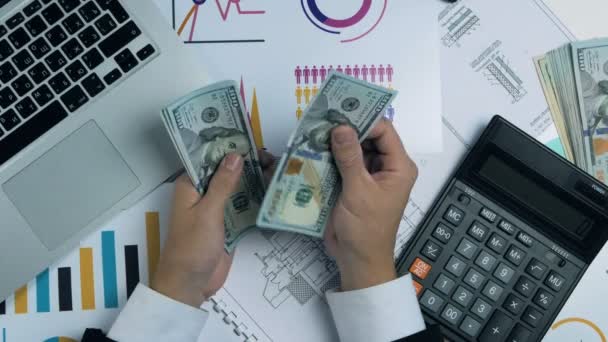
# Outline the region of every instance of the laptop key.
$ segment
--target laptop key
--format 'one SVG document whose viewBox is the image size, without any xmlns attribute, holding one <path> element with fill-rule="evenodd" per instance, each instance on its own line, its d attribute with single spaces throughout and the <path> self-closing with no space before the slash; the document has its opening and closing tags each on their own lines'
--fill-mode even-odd
<svg viewBox="0 0 608 342">
<path fill-rule="evenodd" d="M 122 75 L 122 74 L 118 68 L 116 68 L 104 76 L 104 81 L 109 85 L 110 85 L 117 81 Z"/>
<path fill-rule="evenodd" d="M 132 20 L 117 30 L 110 35 L 105 38 L 99 45 L 100 50 L 106 57 L 110 57 L 123 48 L 140 35 L 141 35 L 141 31 Z"/>
<path fill-rule="evenodd" d="M 39 106 L 43 106 L 50 102 L 55 97 L 47 85 L 42 85 L 32 92 L 32 96 L 36 102 Z"/>
<path fill-rule="evenodd" d="M 56 3 L 53 3 L 47 7 L 40 12 L 49 25 L 52 25 L 56 23 L 65 16 L 63 12 Z"/>
<path fill-rule="evenodd" d="M 98 74 L 93 73 L 85 78 L 82 82 L 83 87 L 90 97 L 95 97 L 105 89 L 105 86 L 101 80 L 97 75 Z"/>
<path fill-rule="evenodd" d="M 0 65 L 0 79 L 3 83 L 7 83 L 11 81 L 14 77 L 16 77 L 18 73 L 16 69 L 14 68 L 10 62 L 5 62 L 4 64 Z"/>
<path fill-rule="evenodd" d="M 67 113 L 58 101 L 55 101 L 39 112 L 30 119 L 20 126 L 13 132 L 0 141 L 0 164 L 4 163 L 20 151 L 38 138 L 57 124 L 67 117 Z"/>
<path fill-rule="evenodd" d="M 105 36 L 106 35 L 115 29 L 117 26 L 116 22 L 114 20 L 109 14 L 105 14 L 95 22 L 95 25 L 101 34 Z"/>
<path fill-rule="evenodd" d="M 30 44 L 28 48 L 32 53 L 36 59 L 40 59 L 45 56 L 49 51 L 50 53 L 51 48 L 42 37 L 40 37 Z"/>
<path fill-rule="evenodd" d="M 53 47 L 56 47 L 63 43 L 68 37 L 66 33 L 63 28 L 59 25 L 56 25 L 44 34 Z"/>
<path fill-rule="evenodd" d="M 31 55 L 27 50 L 21 50 L 21 51 L 12 57 L 12 60 L 15 65 L 19 71 L 23 71 L 30 67 L 34 62 L 35 61 Z"/>
<path fill-rule="evenodd" d="M 503 341 L 509 333 L 514 323 L 512 319 L 505 314 L 500 311 L 496 310 L 486 325 L 479 338 L 479 342 L 486 342 Z"/>
<path fill-rule="evenodd" d="M 30 17 L 43 7 L 42 6 L 38 0 L 35 0 L 23 8 L 23 12 L 26 16 Z"/>
<path fill-rule="evenodd" d="M 100 40 L 100 36 L 92 26 L 89 26 L 78 34 L 78 36 L 80 40 L 86 48 L 88 48 L 98 41 Z"/>
<path fill-rule="evenodd" d="M 8 87 L 5 87 L 0 90 L 0 108 L 1 106 L 4 110 L 5 109 L 11 106 L 17 99 L 17 98 L 13 91 Z"/>
<path fill-rule="evenodd" d="M 58 2 L 65 12 L 69 12 L 73 10 L 79 6 L 80 4 L 80 0 L 59 0 Z"/>
<path fill-rule="evenodd" d="M 3 37 L 8 32 L 7 28 L 3 25 L 0 25 L 0 37 Z"/>
<path fill-rule="evenodd" d="M 45 61 L 51 70 L 54 72 L 60 69 L 65 65 L 67 64 L 67 60 L 60 51 L 56 51 L 48 55 L 45 59 Z"/>
<path fill-rule="evenodd" d="M 0 41 L 0 61 L 2 61 L 9 57 L 9 56 L 13 54 L 14 50 L 10 45 L 6 39 L 2 39 L 4 40 Z"/>
<path fill-rule="evenodd" d="M 27 118 L 37 110 L 37 107 L 30 97 L 25 97 L 15 105 L 15 108 L 19 114 L 23 119 Z"/>
<path fill-rule="evenodd" d="M 21 121 L 21 120 L 15 112 L 11 109 L 8 110 L 0 115 L 0 123 L 6 132 L 11 130 L 18 125 Z"/>
<path fill-rule="evenodd" d="M 84 23 L 76 13 L 73 13 L 63 20 L 62 23 L 67 32 L 71 34 L 74 34 L 84 27 Z"/>
<path fill-rule="evenodd" d="M 100 52 L 95 48 L 93 48 L 82 56 L 82 59 L 85 64 L 91 70 L 95 68 L 101 64 L 104 60 L 104 59 Z"/>
<path fill-rule="evenodd" d="M 61 96 L 61 100 L 70 112 L 74 112 L 88 101 L 88 97 L 79 85 L 76 85 Z"/>
<path fill-rule="evenodd" d="M 143 61 L 144 60 L 153 54 L 154 54 L 155 50 L 153 46 L 150 44 L 149 44 L 144 47 L 145 48 L 140 49 L 137 53 L 138 58 Z"/>
<path fill-rule="evenodd" d="M 119 23 L 122 23 L 129 19 L 129 15 L 127 12 L 119 2 L 120 1 L 114 0 L 109 0 L 107 3 L 106 7 L 114 17 Z"/>
<path fill-rule="evenodd" d="M 38 15 L 36 15 L 28 21 L 25 24 L 26 29 L 27 29 L 31 36 L 35 37 L 39 35 L 47 29 L 48 27 L 44 20 Z"/>
<path fill-rule="evenodd" d="M 6 21 L 6 26 L 7 24 L 8 28 L 12 30 L 13 29 L 23 22 L 25 19 L 25 18 L 21 13 L 17 13 Z"/>
<path fill-rule="evenodd" d="M 86 67 L 78 60 L 77 60 L 72 63 L 66 67 L 65 71 L 72 81 L 75 82 L 77 81 L 86 75 L 87 71 Z"/>
<path fill-rule="evenodd" d="M 32 40 L 25 30 L 21 27 L 19 27 L 19 28 L 13 31 L 8 37 L 11 42 L 16 49 L 19 49 L 24 46 L 29 42 Z"/>
<path fill-rule="evenodd" d="M 81 44 L 80 44 L 76 38 L 73 38 L 67 41 L 64 45 L 60 46 L 62 50 L 69 59 L 74 59 L 84 51 L 84 49 Z"/>
<path fill-rule="evenodd" d="M 71 84 L 67 77 L 66 77 L 64 73 L 60 72 L 49 80 L 49 84 L 55 93 L 59 95 L 60 94 L 67 89 L 68 89 Z"/>
<path fill-rule="evenodd" d="M 24 95 L 32 89 L 33 89 L 34 85 L 33 84 L 30 80 L 27 75 L 21 75 L 10 84 L 13 89 L 18 95 L 20 97 Z"/>
<path fill-rule="evenodd" d="M 101 12 L 97 5 L 95 4 L 93 0 L 90 0 L 78 10 L 80 14 L 86 22 L 91 22 L 101 14 Z"/>
</svg>

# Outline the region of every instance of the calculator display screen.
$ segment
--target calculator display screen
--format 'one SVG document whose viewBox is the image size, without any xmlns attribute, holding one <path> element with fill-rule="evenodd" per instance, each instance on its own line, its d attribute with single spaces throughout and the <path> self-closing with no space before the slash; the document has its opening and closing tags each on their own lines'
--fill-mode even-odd
<svg viewBox="0 0 608 342">
<path fill-rule="evenodd" d="M 509 194 L 516 199 L 522 204 L 545 217 L 551 222 L 559 226 L 573 234 L 578 236 L 577 231 L 580 227 L 589 222 L 589 220 L 582 212 L 570 205 L 546 187 L 540 184 L 524 173 L 515 166 L 508 163 L 494 154 L 490 154 L 486 160 L 482 163 L 478 170 L 479 174 L 485 179 Z"/>
</svg>

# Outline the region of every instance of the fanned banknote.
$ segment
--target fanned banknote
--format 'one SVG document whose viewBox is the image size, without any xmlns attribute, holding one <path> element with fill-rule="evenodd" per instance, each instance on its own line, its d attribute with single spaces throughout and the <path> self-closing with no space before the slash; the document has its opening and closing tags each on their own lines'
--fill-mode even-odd
<svg viewBox="0 0 608 342">
<path fill-rule="evenodd" d="M 225 81 L 203 88 L 185 96 L 163 109 L 161 116 L 187 172 L 199 193 L 204 194 L 215 171 L 225 156 L 230 153 L 237 153 L 244 157 L 244 170 L 238 188 L 227 203 L 225 209 L 225 248 L 231 252 L 240 238 L 249 230 L 255 228 L 255 221 L 264 196 L 263 177 L 248 117 L 238 90 L 237 82 Z"/>
<path fill-rule="evenodd" d="M 262 228 L 293 232 L 322 238 L 331 211 L 341 190 L 341 183 L 338 171 L 330 151 L 330 138 L 332 129 L 340 125 L 349 125 L 357 131 L 360 141 L 365 138 L 378 120 L 382 118 L 386 109 L 397 95 L 396 91 L 373 85 L 333 71 L 327 78 L 305 112 L 298 126 L 290 138 L 287 151 L 282 157 L 269 187 L 257 220 L 257 225 Z"/>
</svg>

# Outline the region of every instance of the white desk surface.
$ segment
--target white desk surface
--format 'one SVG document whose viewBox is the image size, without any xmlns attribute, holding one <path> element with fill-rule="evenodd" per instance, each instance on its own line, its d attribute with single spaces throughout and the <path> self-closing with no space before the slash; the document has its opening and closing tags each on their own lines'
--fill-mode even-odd
<svg viewBox="0 0 608 342">
<path fill-rule="evenodd" d="M 606 15 L 608 8 L 608 2 L 605 0 L 543 0 L 564 23 L 579 40 L 601 37 L 608 37 L 608 25 L 606 25 Z"/>
</svg>

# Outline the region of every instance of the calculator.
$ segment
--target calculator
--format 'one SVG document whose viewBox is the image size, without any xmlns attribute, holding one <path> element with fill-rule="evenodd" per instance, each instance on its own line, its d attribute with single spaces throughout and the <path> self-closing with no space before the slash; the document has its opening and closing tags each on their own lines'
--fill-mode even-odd
<svg viewBox="0 0 608 342">
<path fill-rule="evenodd" d="M 584 273 L 608 238 L 608 188 L 499 116 L 495 116 L 446 185 L 397 261 L 398 274 L 411 273 L 424 319 L 430 325 L 439 325 L 443 335 L 451 341 L 520 342 L 541 340 Z"/>
</svg>

